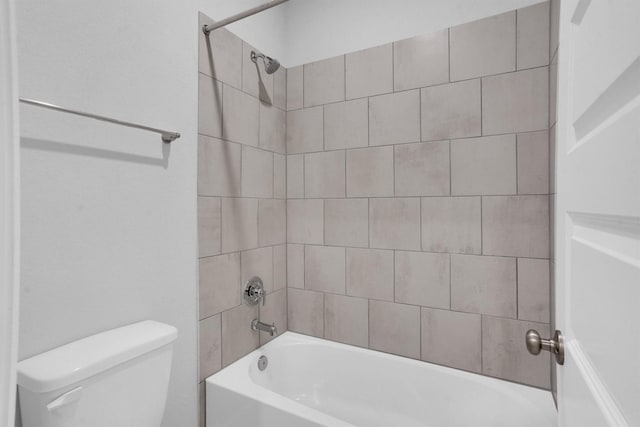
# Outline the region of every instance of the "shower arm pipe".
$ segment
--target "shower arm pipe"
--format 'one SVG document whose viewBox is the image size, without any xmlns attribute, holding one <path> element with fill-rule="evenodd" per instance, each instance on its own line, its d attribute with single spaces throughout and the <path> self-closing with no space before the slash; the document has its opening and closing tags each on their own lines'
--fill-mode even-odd
<svg viewBox="0 0 640 427">
<path fill-rule="evenodd" d="M 169 143 L 180 137 L 180 133 L 172 132 L 147 126 L 124 121 L 103 116 L 71 109 L 37 100 L 26 98 L 20 98 L 19 101 L 23 103 L 72 114 L 112 123 L 128 127 L 136 128 L 158 133 L 161 133 L 162 142 Z"/>
<path fill-rule="evenodd" d="M 273 0 L 269 2 L 255 7 L 222 20 L 212 24 L 208 25 L 203 25 L 202 29 L 203 33 L 207 36 L 214 30 L 225 26 L 237 21 L 269 9 L 273 7 L 277 6 L 288 1 L 289 0 Z"/>
</svg>

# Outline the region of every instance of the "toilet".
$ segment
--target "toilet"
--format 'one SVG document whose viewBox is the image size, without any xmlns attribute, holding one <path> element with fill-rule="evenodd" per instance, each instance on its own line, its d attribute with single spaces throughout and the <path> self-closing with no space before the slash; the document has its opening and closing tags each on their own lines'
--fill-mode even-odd
<svg viewBox="0 0 640 427">
<path fill-rule="evenodd" d="M 177 335 L 176 327 L 148 320 L 89 336 L 22 361 L 18 365 L 18 389 L 21 415 L 23 427 L 159 427 L 162 421 L 166 400 L 172 360 L 172 347 Z"/>
</svg>

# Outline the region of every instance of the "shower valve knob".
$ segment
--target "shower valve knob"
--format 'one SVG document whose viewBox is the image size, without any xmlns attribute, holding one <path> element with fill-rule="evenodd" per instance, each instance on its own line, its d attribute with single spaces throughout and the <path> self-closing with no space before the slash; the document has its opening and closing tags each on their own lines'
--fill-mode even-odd
<svg viewBox="0 0 640 427">
<path fill-rule="evenodd" d="M 262 299 L 262 305 L 264 306 L 266 299 L 266 292 L 262 281 L 259 277 L 255 276 L 248 280 L 245 286 L 244 295 L 243 294 L 246 305 L 257 305 Z"/>
</svg>

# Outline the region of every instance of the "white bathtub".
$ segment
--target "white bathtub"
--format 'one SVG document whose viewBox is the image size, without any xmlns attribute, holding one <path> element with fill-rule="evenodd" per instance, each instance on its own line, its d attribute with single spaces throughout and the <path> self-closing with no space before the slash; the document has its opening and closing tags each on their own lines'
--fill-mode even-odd
<svg viewBox="0 0 640 427">
<path fill-rule="evenodd" d="M 327 341 L 290 332 L 286 333 L 207 379 L 206 390 L 207 427 L 239 427 L 374 426 L 387 427 L 440 426 L 543 427 L 556 425 L 556 412 L 549 392 L 483 376 L 401 357 Z M 269 363 L 264 371 L 258 370 L 258 358 L 263 355 L 267 356 Z"/>
</svg>

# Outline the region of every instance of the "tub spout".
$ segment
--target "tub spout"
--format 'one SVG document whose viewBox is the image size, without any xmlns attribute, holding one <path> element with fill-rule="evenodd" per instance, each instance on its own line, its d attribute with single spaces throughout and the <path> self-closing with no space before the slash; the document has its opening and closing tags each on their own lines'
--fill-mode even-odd
<svg viewBox="0 0 640 427">
<path fill-rule="evenodd" d="M 276 335 L 277 335 L 277 329 L 274 322 L 270 325 L 259 321 L 258 319 L 254 319 L 251 324 L 251 329 L 255 331 L 259 330 L 260 331 L 268 332 L 272 337 Z"/>
</svg>

